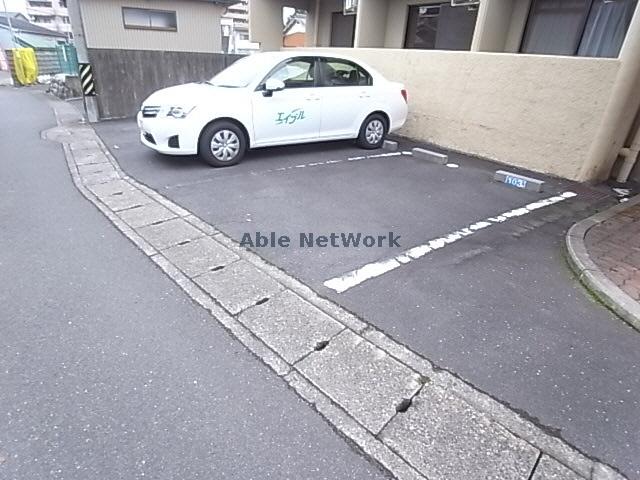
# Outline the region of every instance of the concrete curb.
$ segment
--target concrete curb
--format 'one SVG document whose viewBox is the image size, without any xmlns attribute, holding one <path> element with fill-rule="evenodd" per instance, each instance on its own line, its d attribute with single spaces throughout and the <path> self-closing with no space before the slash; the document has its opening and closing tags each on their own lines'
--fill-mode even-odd
<svg viewBox="0 0 640 480">
<path fill-rule="evenodd" d="M 633 206 L 640 204 L 640 194 L 628 201 L 596 214 L 573 225 L 566 234 L 566 245 L 569 264 L 578 277 L 581 283 L 609 308 L 633 327 L 640 330 L 640 304 L 630 297 L 606 276 L 591 258 L 585 244 L 585 238 L 590 229 L 598 225 Z"/>
</svg>

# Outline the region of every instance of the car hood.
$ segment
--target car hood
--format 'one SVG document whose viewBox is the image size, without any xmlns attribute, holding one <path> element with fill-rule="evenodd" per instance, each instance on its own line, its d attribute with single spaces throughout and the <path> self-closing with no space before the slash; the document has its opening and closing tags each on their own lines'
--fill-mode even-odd
<svg viewBox="0 0 640 480">
<path fill-rule="evenodd" d="M 204 83 L 190 83 L 170 87 L 159 90 L 150 95 L 143 103 L 143 106 L 186 106 L 195 105 L 211 99 L 229 96 L 231 91 L 237 94 L 238 89 L 219 87 Z"/>
</svg>

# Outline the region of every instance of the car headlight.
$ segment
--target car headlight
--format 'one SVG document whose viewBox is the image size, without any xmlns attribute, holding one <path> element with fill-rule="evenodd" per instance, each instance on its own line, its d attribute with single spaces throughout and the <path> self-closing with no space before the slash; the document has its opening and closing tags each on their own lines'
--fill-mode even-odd
<svg viewBox="0 0 640 480">
<path fill-rule="evenodd" d="M 170 116 L 176 118 L 185 118 L 195 107 L 191 106 L 187 107 L 181 106 L 172 106 L 168 108 L 168 110 L 166 116 Z"/>
</svg>

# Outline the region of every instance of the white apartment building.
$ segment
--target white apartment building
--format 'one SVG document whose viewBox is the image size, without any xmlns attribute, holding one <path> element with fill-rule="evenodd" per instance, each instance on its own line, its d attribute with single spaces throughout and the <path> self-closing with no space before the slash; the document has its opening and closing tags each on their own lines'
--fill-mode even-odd
<svg viewBox="0 0 640 480">
<path fill-rule="evenodd" d="M 67 9 L 66 0 L 24 0 L 24 7 L 17 11 L 25 12 L 31 23 L 36 25 L 53 31 L 70 35 L 71 31 L 70 21 Z"/>
<path fill-rule="evenodd" d="M 249 38 L 249 7 L 248 0 L 242 0 L 239 3 L 229 6 L 221 18 L 223 42 L 224 50 L 229 53 L 249 53 L 259 50 L 259 45 L 251 42 Z"/>
</svg>

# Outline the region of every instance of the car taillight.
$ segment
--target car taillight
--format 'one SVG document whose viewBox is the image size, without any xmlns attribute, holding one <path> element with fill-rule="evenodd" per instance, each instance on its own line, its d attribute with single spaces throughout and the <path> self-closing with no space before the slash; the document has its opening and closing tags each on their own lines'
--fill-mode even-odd
<svg viewBox="0 0 640 480">
<path fill-rule="evenodd" d="M 405 101 L 406 102 L 408 103 L 408 97 L 407 90 L 405 89 L 401 89 L 401 94 Z"/>
</svg>

